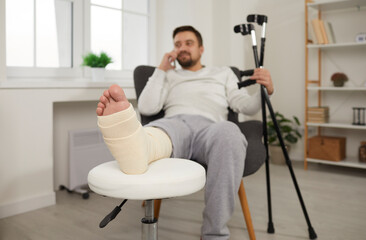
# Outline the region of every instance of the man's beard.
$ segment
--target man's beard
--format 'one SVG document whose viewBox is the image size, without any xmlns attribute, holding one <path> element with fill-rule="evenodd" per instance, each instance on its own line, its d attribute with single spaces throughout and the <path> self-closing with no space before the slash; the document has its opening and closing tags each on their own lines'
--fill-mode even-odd
<svg viewBox="0 0 366 240">
<path fill-rule="evenodd" d="M 186 68 L 194 66 L 199 60 L 200 59 L 194 60 L 193 60 L 190 53 L 184 52 L 183 53 L 188 55 L 190 57 L 185 59 L 186 60 L 180 60 L 179 57 L 179 55 L 177 59 L 179 64 L 184 68 Z"/>
</svg>

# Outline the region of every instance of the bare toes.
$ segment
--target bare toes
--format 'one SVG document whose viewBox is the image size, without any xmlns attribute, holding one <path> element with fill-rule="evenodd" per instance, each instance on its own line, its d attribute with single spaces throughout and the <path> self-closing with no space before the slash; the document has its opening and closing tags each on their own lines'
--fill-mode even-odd
<svg viewBox="0 0 366 240">
<path fill-rule="evenodd" d="M 104 96 L 108 99 L 112 98 L 111 97 L 109 93 L 109 90 L 105 90 L 103 93 L 103 97 Z"/>
<path fill-rule="evenodd" d="M 99 107 L 97 107 L 96 112 L 96 113 L 98 116 L 102 116 L 103 112 L 103 109 Z"/>
<path fill-rule="evenodd" d="M 103 103 L 99 102 L 97 106 L 99 108 L 100 108 L 104 109 L 105 107 L 105 105 Z"/>
<path fill-rule="evenodd" d="M 109 104 L 109 99 L 107 98 L 103 95 L 100 97 L 100 101 L 103 105 L 104 103 L 104 106 L 108 106 L 106 105 Z"/>
<path fill-rule="evenodd" d="M 117 102 L 122 101 L 127 101 L 127 99 L 124 92 L 120 86 L 116 84 L 115 84 L 111 86 L 108 91 L 109 91 L 109 94 L 113 100 Z"/>
</svg>

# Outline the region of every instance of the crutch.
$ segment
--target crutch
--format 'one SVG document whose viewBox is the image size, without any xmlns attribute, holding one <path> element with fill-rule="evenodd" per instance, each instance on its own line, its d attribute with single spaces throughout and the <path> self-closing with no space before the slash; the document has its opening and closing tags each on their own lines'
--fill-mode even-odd
<svg viewBox="0 0 366 240">
<path fill-rule="evenodd" d="M 260 85 L 261 90 L 262 106 L 263 130 L 265 145 L 267 153 L 266 164 L 267 187 L 268 205 L 269 215 L 268 230 L 267 228 L 268 233 L 274 233 L 274 229 L 272 220 L 270 191 L 268 151 L 267 131 L 266 120 L 265 105 L 266 103 L 270 113 L 271 117 L 274 124 L 277 135 L 288 167 L 304 214 L 306 221 L 308 225 L 309 237 L 311 239 L 316 239 L 317 236 L 312 226 L 296 179 L 288 153 L 286 148 L 280 131 L 275 116 L 266 88 L 262 85 Z M 262 67 L 259 63 L 263 63 L 264 56 L 265 36 L 265 28 L 267 20 L 267 17 L 257 17 L 260 15 L 249 15 L 248 18 L 249 21 L 259 21 L 264 27 L 264 31 L 262 28 L 261 55 L 261 60 L 258 59 L 258 52 L 257 47 L 255 30 L 253 24 L 244 24 L 238 25 L 234 27 L 234 32 L 238 33 L 239 32 L 243 35 L 251 34 L 253 52 L 256 69 Z M 255 80 L 249 80 L 242 82 L 238 83 L 238 88 L 251 85 L 255 83 Z"/>
</svg>

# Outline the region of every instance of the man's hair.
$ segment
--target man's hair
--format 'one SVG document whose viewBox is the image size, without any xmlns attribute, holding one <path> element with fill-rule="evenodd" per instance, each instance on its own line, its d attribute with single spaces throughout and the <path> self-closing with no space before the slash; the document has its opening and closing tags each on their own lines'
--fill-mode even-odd
<svg viewBox="0 0 366 240">
<path fill-rule="evenodd" d="M 192 32 L 194 33 L 198 41 L 200 47 L 201 46 L 203 45 L 203 42 L 201 34 L 194 28 L 191 26 L 187 25 L 185 26 L 181 26 L 176 28 L 173 32 L 173 40 L 174 38 L 178 33 L 187 31 Z"/>
</svg>

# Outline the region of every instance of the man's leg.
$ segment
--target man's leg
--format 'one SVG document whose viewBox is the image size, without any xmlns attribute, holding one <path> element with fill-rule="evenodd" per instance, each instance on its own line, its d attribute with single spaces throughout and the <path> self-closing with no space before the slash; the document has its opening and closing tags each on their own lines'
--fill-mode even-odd
<svg viewBox="0 0 366 240">
<path fill-rule="evenodd" d="M 229 231 L 227 224 L 233 213 L 235 204 L 235 200 L 237 196 L 244 169 L 244 162 L 246 154 L 247 141 L 237 126 L 233 123 L 227 122 L 214 123 L 199 132 L 194 139 L 194 149 L 192 158 L 196 160 L 200 163 L 207 166 L 207 177 L 205 189 L 205 208 L 203 214 L 203 221 L 202 232 L 203 240 L 225 240 L 229 239 Z"/>
<path fill-rule="evenodd" d="M 172 151 L 172 146 L 169 136 L 163 131 L 156 128 L 143 128 L 137 119 L 136 114 L 132 106 L 128 101 L 122 89 L 117 85 L 112 85 L 109 89 L 105 91 L 101 97 L 96 111 L 98 116 L 98 125 L 102 132 L 106 144 L 114 157 L 118 162 L 121 170 L 127 174 L 140 174 L 146 172 L 148 163 L 159 159 L 169 157 Z"/>
</svg>

